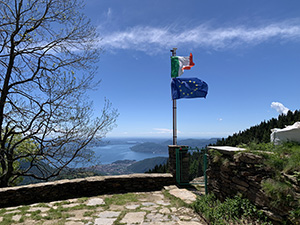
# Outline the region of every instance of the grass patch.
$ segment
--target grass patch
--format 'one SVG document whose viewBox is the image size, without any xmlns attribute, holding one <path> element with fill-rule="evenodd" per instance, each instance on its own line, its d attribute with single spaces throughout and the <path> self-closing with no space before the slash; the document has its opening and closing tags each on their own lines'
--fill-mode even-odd
<svg viewBox="0 0 300 225">
<path fill-rule="evenodd" d="M 292 205 L 295 200 L 295 194 L 292 187 L 289 183 L 276 180 L 272 179 L 268 179 L 262 182 L 262 187 L 266 194 L 272 199 L 271 204 L 274 207 L 280 207 L 282 204 L 287 205 Z"/>
<path fill-rule="evenodd" d="M 117 194 L 113 195 L 110 197 L 106 197 L 104 201 L 105 201 L 106 205 L 124 205 L 129 202 L 138 202 L 138 199 L 136 194 L 132 193 L 128 193 L 124 194 Z"/>
<path fill-rule="evenodd" d="M 262 155 L 266 160 L 264 162 L 266 166 L 268 166 L 278 172 L 283 172 L 289 174 L 293 174 L 294 176 L 294 172 L 299 172 L 300 174 L 300 145 L 296 143 L 292 142 L 287 142 L 280 145 L 275 145 L 272 143 L 249 143 L 251 144 L 241 146 L 241 147 L 245 147 L 247 149 L 251 152 Z M 258 151 L 254 150 L 259 150 L 259 153 Z"/>
<path fill-rule="evenodd" d="M 123 225 L 126 223 L 122 223 L 120 222 L 124 216 L 125 216 L 128 211 L 122 211 L 118 217 L 114 222 L 114 225 Z"/>
<path fill-rule="evenodd" d="M 210 223 L 208 224 L 217 225 L 238 224 L 240 220 L 245 220 L 249 222 L 248 224 L 254 223 L 258 223 L 262 225 L 272 224 L 267 221 L 267 217 L 263 213 L 263 212 L 257 209 L 248 199 L 244 199 L 240 196 L 236 196 L 233 198 L 228 198 L 223 202 L 219 201 L 214 195 L 210 194 L 211 195 L 205 195 L 197 198 L 196 202 L 192 203 L 192 208 L 206 220 Z"/>
<path fill-rule="evenodd" d="M 78 203 L 84 203 L 90 199 L 87 197 L 82 197 L 78 199 L 77 198 Z"/>
<path fill-rule="evenodd" d="M 30 208 L 30 206 L 22 206 L 20 207 L 16 210 L 20 210 L 22 214 L 28 213 L 27 212 Z"/>
<path fill-rule="evenodd" d="M 41 220 L 42 218 L 42 216 L 40 216 L 41 211 L 39 210 L 31 212 L 31 214 L 30 218 L 34 220 Z"/>
<path fill-rule="evenodd" d="M 4 213 L 8 211 L 4 208 L 3 208 L 1 209 L 0 210 L 0 216 L 4 214 Z"/>
<path fill-rule="evenodd" d="M 39 204 L 35 205 L 35 207 L 39 207 L 50 208 L 48 204 L 44 203 L 37 203 Z M 28 205 L 28 207 L 29 207 L 29 206 Z"/>
<path fill-rule="evenodd" d="M 87 211 L 85 212 L 84 212 L 83 216 L 86 217 L 92 217 L 95 212 L 96 211 Z"/>
<path fill-rule="evenodd" d="M 300 217 L 300 206 L 298 206 L 298 207 L 291 211 L 290 212 L 289 219 L 296 224 L 299 224 L 295 221 L 298 220 Z"/>
<path fill-rule="evenodd" d="M 174 207 L 178 208 L 183 207 L 190 207 L 190 205 L 186 203 L 182 200 L 170 194 L 167 190 L 163 190 L 163 192 L 162 192 L 166 198 L 168 198 L 170 201 L 170 205 L 166 206 L 169 208 Z"/>
<path fill-rule="evenodd" d="M 115 220 L 114 225 L 126 225 L 126 223 L 121 223 L 120 221 L 116 221 Z"/>
<path fill-rule="evenodd" d="M 11 224 L 15 223 L 12 219 L 11 217 L 4 217 L 1 223 L 1 225 L 11 225 Z"/>
<path fill-rule="evenodd" d="M 39 220 L 44 219 L 46 220 L 65 219 L 71 216 L 67 213 L 66 212 L 70 209 L 62 208 L 64 207 L 59 207 L 56 209 L 51 208 L 50 210 L 46 212 L 47 214 L 48 215 L 43 217 L 39 214 L 41 214 L 41 211 L 39 210 L 32 212 L 30 218 L 34 220 Z"/>
<path fill-rule="evenodd" d="M 54 203 L 53 206 L 59 206 L 71 204 L 71 202 L 65 200 L 63 201 L 59 201 Z"/>
</svg>

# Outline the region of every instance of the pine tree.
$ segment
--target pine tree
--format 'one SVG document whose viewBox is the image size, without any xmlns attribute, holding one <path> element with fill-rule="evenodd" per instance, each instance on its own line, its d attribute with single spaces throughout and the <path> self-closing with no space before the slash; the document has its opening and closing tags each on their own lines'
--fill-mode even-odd
<svg viewBox="0 0 300 225">
<path fill-rule="evenodd" d="M 243 131 L 239 131 L 239 132 L 227 137 L 226 139 L 223 138 L 217 141 L 215 145 L 223 146 L 227 145 L 232 146 L 236 146 L 242 144 L 247 144 L 251 142 L 266 143 L 270 142 L 270 138 L 271 130 L 275 128 L 283 128 L 289 125 L 291 125 L 298 121 L 300 121 L 300 111 L 297 110 L 293 112 L 292 111 L 288 111 L 287 115 L 282 114 L 277 117 L 279 118 L 273 118 L 268 121 L 264 121 L 257 125 L 250 127 L 250 128 Z"/>
</svg>

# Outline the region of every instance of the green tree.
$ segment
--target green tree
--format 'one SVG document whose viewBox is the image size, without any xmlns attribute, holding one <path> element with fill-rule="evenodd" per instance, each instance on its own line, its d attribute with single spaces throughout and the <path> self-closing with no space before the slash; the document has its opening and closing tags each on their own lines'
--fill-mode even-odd
<svg viewBox="0 0 300 225">
<path fill-rule="evenodd" d="M 283 114 L 279 115 L 277 119 L 273 118 L 266 122 L 265 120 L 258 125 L 253 126 L 243 131 L 239 131 L 239 133 L 234 133 L 233 135 L 229 136 L 225 139 L 223 138 L 217 141 L 216 145 L 229 145 L 234 146 L 242 144 L 247 144 L 253 142 L 262 143 L 260 142 L 266 143 L 270 142 L 270 138 L 271 130 L 274 128 L 283 128 L 288 125 L 291 125 L 296 122 L 300 121 L 300 111 L 296 110 L 294 112 L 288 111 L 287 115 Z"/>
<path fill-rule="evenodd" d="M 81 0 L 0 0 L 0 137 L 0 187 L 13 185 L 20 176 L 29 176 L 39 179 L 46 180 L 59 174 L 61 170 L 75 160 L 85 161 L 91 156 L 86 149 L 87 144 L 95 137 L 101 138 L 113 127 L 117 114 L 108 101 L 106 101 L 101 112 L 94 116 L 92 112 L 92 105 L 85 93 L 99 84 L 94 78 L 101 49 L 96 47 L 97 36 L 95 29 L 81 11 L 83 4 Z M 28 161 L 28 167 L 21 170 L 16 165 L 24 160 Z M 42 177 L 30 173 L 32 167 L 41 171 Z M 54 169 L 45 172 L 49 166 Z"/>
</svg>

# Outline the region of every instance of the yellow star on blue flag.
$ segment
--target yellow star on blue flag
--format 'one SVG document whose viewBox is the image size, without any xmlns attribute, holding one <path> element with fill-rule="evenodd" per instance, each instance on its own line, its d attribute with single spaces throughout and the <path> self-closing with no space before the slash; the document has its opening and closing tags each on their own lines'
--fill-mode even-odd
<svg viewBox="0 0 300 225">
<path fill-rule="evenodd" d="M 208 85 L 203 81 L 197 78 L 173 78 L 171 84 L 172 95 L 172 99 L 189 98 L 205 98 L 208 92 Z"/>
</svg>

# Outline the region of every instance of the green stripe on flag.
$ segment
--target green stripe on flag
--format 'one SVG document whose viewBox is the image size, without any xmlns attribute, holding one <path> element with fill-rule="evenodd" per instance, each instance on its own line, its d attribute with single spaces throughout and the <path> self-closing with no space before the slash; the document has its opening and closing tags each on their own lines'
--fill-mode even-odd
<svg viewBox="0 0 300 225">
<path fill-rule="evenodd" d="M 172 57 L 171 58 L 171 77 L 174 78 L 178 77 L 178 73 L 180 68 L 179 67 L 179 61 L 178 57 L 174 56 Z"/>
</svg>

